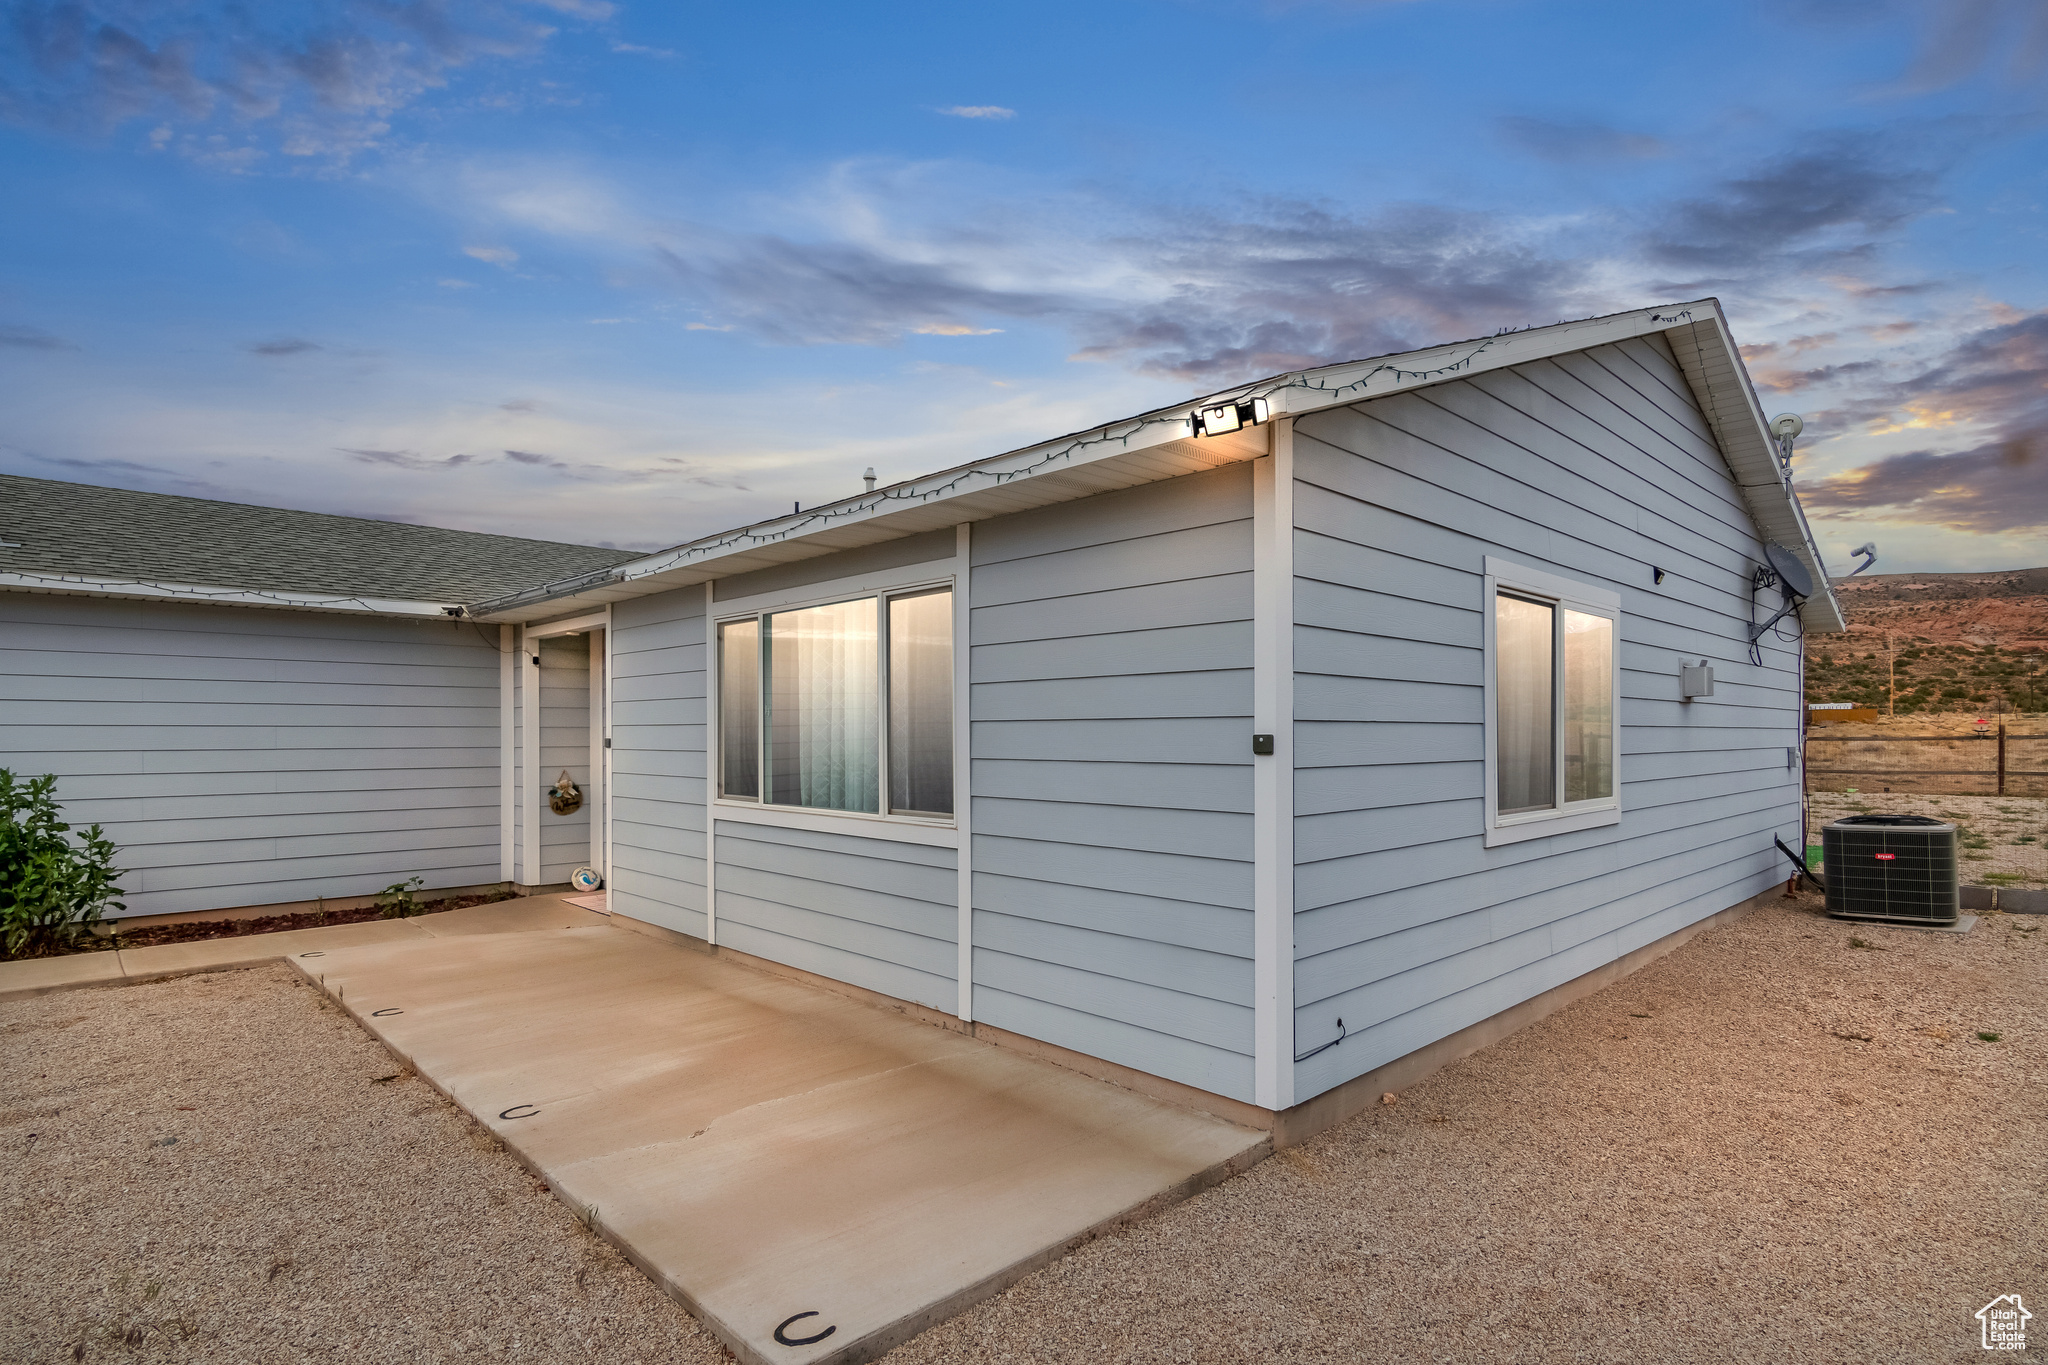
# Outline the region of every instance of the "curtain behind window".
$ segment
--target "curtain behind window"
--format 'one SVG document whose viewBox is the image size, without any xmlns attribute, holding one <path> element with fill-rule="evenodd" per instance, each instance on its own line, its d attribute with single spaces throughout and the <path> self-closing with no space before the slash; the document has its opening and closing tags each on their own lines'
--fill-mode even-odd
<svg viewBox="0 0 2048 1365">
<path fill-rule="evenodd" d="M 877 599 L 868 598 L 768 615 L 766 724 L 769 801 L 776 804 L 879 814 L 879 652 Z"/>
<path fill-rule="evenodd" d="M 916 814 L 948 815 L 953 812 L 953 601 L 950 589 L 889 598 L 890 810 Z"/>
<path fill-rule="evenodd" d="M 1553 698 L 1553 607 L 1502 594 L 1496 600 L 1496 677 L 1497 809 L 1502 814 L 1554 807 L 1555 801 Z"/>
<path fill-rule="evenodd" d="M 1612 690 L 1613 624 L 1609 619 L 1565 609 L 1564 614 L 1564 708 L 1565 800 L 1569 802 L 1610 798 L 1614 795 L 1613 706 Z"/>
<path fill-rule="evenodd" d="M 759 632 L 756 620 L 729 622 L 719 627 L 719 697 L 720 793 L 728 798 L 759 798 Z"/>
</svg>

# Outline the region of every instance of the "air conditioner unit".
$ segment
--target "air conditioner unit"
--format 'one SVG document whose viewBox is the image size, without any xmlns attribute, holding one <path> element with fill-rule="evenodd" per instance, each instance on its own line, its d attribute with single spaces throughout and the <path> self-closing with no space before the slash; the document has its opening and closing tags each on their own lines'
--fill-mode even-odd
<svg viewBox="0 0 2048 1365">
<path fill-rule="evenodd" d="M 1822 829 L 1827 914 L 1840 918 L 1881 920 L 1924 925 L 1953 925 L 1960 915 L 1956 826 L 1924 816 L 1874 814 L 1844 817 Z"/>
</svg>

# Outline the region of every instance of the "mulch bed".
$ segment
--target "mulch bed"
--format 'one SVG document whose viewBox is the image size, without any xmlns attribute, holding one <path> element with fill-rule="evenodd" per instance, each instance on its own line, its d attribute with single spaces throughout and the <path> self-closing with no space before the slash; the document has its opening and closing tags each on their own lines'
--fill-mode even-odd
<svg viewBox="0 0 2048 1365">
<path fill-rule="evenodd" d="M 52 956 L 111 950 L 116 946 L 126 949 L 373 921 L 385 917 L 378 906 L 353 909 L 294 913 L 241 919 L 195 921 L 122 930 L 105 938 L 86 936 L 72 946 L 39 955 Z M 501 891 L 420 901 L 418 914 L 438 913 L 516 898 L 516 892 Z"/>
</svg>

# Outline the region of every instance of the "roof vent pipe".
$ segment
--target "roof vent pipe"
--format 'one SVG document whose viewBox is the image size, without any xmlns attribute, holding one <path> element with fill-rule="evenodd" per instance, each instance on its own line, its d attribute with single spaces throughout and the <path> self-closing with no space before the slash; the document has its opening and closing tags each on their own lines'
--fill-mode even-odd
<svg viewBox="0 0 2048 1365">
<path fill-rule="evenodd" d="M 876 470 L 872 467 L 868 467 L 864 473 L 864 478 L 867 492 L 874 492 L 877 480 Z"/>
</svg>

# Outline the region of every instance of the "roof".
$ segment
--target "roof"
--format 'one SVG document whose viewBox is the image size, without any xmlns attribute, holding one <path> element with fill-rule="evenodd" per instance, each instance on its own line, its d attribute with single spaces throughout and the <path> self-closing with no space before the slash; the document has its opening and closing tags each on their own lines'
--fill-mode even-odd
<svg viewBox="0 0 2048 1365">
<path fill-rule="evenodd" d="M 542 581 L 515 593 L 472 601 L 468 613 L 481 620 L 531 621 L 757 569 L 1257 458 L 1268 453 L 1268 425 L 1212 437 L 1198 436 L 1193 418 L 1200 409 L 1226 402 L 1264 398 L 1274 419 L 1346 405 L 1654 333 L 1664 333 L 1733 472 L 1760 535 L 1793 551 L 1818 586 L 1799 611 L 1804 626 L 1817 631 L 1845 631 L 1846 622 L 1717 299 L 1707 299 L 1620 313 L 1287 373 L 962 465 L 875 491 L 671 547 L 603 571 Z"/>
<path fill-rule="evenodd" d="M 244 604 L 440 614 L 443 604 L 460 604 L 512 590 L 541 578 L 599 570 L 638 557 L 619 550 L 0 474 L 0 588 L 147 597 L 181 596 Z"/>
</svg>

